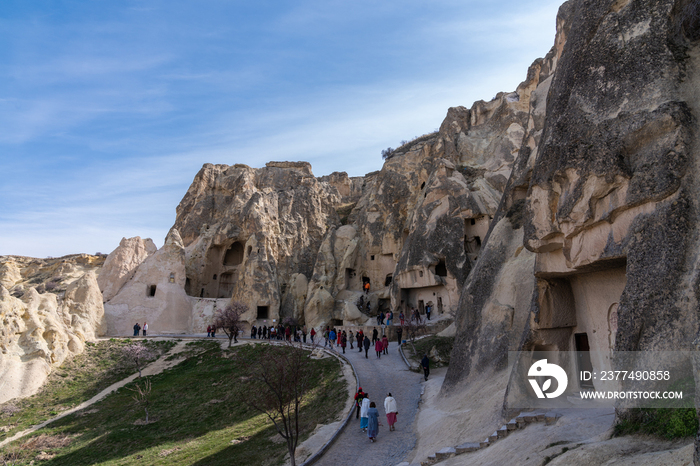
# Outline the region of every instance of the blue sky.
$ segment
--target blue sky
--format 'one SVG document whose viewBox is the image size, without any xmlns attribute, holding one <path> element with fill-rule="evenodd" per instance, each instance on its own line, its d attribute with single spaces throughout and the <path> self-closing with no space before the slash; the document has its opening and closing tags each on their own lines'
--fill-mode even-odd
<svg viewBox="0 0 700 466">
<path fill-rule="evenodd" d="M 493 98 L 497 92 L 514 90 L 536 58 L 544 56 L 554 43 L 556 12 L 561 1 L 386 0 L 382 2 L 318 0 L 280 1 L 132 1 L 2 0 L 0 8 L 0 253 L 41 257 L 112 251 L 123 237 L 151 237 L 159 247 L 174 221 L 176 207 L 203 163 L 244 164 L 259 168 L 271 160 L 309 160 L 317 177 L 339 170 L 355 176 L 382 168 L 380 150 L 439 128 L 448 108 Z"/>
</svg>

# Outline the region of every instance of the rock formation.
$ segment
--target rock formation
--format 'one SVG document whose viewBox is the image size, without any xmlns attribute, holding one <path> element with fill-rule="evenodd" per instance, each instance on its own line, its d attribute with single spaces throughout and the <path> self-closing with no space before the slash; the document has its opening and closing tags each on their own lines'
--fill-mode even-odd
<svg viewBox="0 0 700 466">
<path fill-rule="evenodd" d="M 458 311 L 456 343 L 443 391 L 453 390 L 494 366 L 504 368 L 508 351 L 552 350 L 556 351 L 669 350 L 691 349 L 698 332 L 697 184 L 699 87 L 698 66 L 700 56 L 697 2 L 663 0 L 652 2 L 604 1 L 569 1 L 561 7 L 557 21 L 557 38 L 550 54 L 530 70 L 539 74 L 539 84 L 533 95 L 528 131 L 482 252 L 464 286 Z M 594 362 L 598 368 L 610 368 L 609 357 Z"/>
<path fill-rule="evenodd" d="M 99 286 L 103 294 L 103 301 L 106 302 L 113 298 L 121 289 L 127 281 L 131 279 L 136 271 L 136 268 L 158 249 L 150 238 L 143 240 L 139 237 L 129 238 L 123 238 L 119 246 L 111 253 L 106 258 L 98 279 Z"/>
<path fill-rule="evenodd" d="M 0 403 L 19 396 L 29 396 L 39 389 L 54 366 L 59 366 L 69 356 L 83 351 L 85 341 L 93 340 L 96 336 L 104 334 L 105 326 L 102 299 L 94 271 L 90 271 L 77 280 L 69 284 L 63 299 L 53 293 L 40 293 L 33 287 L 26 290 L 21 299 L 13 297 L 4 286 L 0 285 L 0 360 Z"/>
<path fill-rule="evenodd" d="M 183 333 L 191 328 L 192 306 L 184 290 L 186 278 L 185 273 L 185 251 L 179 233 L 173 229 L 168 234 L 164 246 L 147 257 L 130 273 L 131 277 L 120 288 L 104 305 L 107 317 L 107 333 L 111 335 L 128 335 L 133 333 L 133 325 L 138 322 L 142 326 L 147 321 L 152 332 L 163 333 Z M 122 240 L 120 247 L 111 254 L 105 264 L 105 271 L 112 276 L 116 276 L 108 266 L 123 270 L 122 264 L 118 262 L 118 258 L 123 258 L 132 263 L 138 253 L 144 249 L 140 247 L 132 248 L 134 244 L 153 244 L 149 239 L 142 243 L 138 237 L 130 240 Z"/>
</svg>

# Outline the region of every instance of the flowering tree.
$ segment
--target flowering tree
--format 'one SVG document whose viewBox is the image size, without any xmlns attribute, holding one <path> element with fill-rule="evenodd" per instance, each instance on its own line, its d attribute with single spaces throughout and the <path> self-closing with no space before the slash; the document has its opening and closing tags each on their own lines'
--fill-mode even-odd
<svg viewBox="0 0 700 466">
<path fill-rule="evenodd" d="M 237 344 L 237 335 L 241 329 L 242 323 L 241 316 L 248 311 L 248 306 L 238 301 L 233 301 L 224 310 L 217 310 L 214 320 L 214 328 L 221 328 L 226 334 L 229 340 L 229 346 L 231 348 L 232 340 Z"/>
<path fill-rule="evenodd" d="M 139 373 L 139 379 L 141 376 L 141 371 L 146 361 L 150 360 L 155 356 L 153 352 L 147 347 L 141 344 L 132 344 L 125 347 L 124 346 L 123 353 L 127 360 L 134 364 Z"/>
</svg>

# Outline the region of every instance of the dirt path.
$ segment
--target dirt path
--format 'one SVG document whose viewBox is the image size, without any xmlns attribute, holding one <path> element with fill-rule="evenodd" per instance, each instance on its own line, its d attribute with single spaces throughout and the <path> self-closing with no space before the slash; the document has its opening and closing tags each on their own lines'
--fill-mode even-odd
<svg viewBox="0 0 700 466">
<path fill-rule="evenodd" d="M 377 405 L 380 415 L 379 435 L 375 443 L 370 443 L 366 433 L 360 431 L 360 421 L 354 417 L 331 447 L 316 464 L 331 466 L 393 466 L 405 460 L 416 444 L 415 421 L 422 389 L 422 376 L 408 370 L 399 353 L 397 342 L 390 342 L 389 353 L 376 360 L 376 353 L 371 349 L 366 359 L 364 351 L 346 349 L 346 356 L 353 364 L 359 376 L 361 387 Z M 399 414 L 395 432 L 389 431 L 383 406 L 384 400 L 390 391 L 397 401 Z"/>
<path fill-rule="evenodd" d="M 20 432 L 11 437 L 6 439 L 0 443 L 0 448 L 8 444 L 40 429 L 59 419 L 81 410 L 101 400 L 114 391 L 131 382 L 138 377 L 138 372 L 133 375 L 111 385 L 90 399 L 42 423 Z M 176 354 L 184 350 L 187 341 L 179 341 L 171 350 L 149 365 L 142 369 L 142 376 L 148 376 L 155 375 L 179 363 L 181 359 L 177 358 L 167 361 L 168 357 Z"/>
</svg>

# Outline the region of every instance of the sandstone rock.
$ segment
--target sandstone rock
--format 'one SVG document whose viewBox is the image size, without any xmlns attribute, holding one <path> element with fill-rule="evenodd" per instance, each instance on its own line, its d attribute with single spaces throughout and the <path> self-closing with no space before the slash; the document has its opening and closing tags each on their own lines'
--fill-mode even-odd
<svg viewBox="0 0 700 466">
<path fill-rule="evenodd" d="M 28 396 L 36 392 L 44 382 L 53 367 L 61 365 L 66 358 L 83 351 L 85 341 L 93 339 L 104 330 L 104 319 L 101 294 L 98 287 L 94 272 L 90 272 L 70 285 L 62 304 L 54 293 L 38 293 L 35 288 L 29 288 L 21 300 L 13 297 L 4 287 L 0 286 L 0 320 L 3 324 L 0 330 L 0 403 L 19 396 Z"/>
<path fill-rule="evenodd" d="M 177 230 L 171 229 L 162 248 L 149 256 L 137 267 L 132 276 L 121 288 L 117 294 L 104 304 L 107 324 L 107 335 L 133 335 L 133 325 L 137 322 L 142 326 L 147 321 L 151 333 L 185 333 L 191 331 L 193 307 L 185 292 L 186 275 L 185 270 L 185 250 L 180 236 Z M 116 262 L 114 267 L 121 268 Z"/>
<path fill-rule="evenodd" d="M 22 279 L 19 268 L 15 261 L 8 261 L 0 265 L 0 285 L 7 289 L 10 289 L 17 283 Z"/>
<path fill-rule="evenodd" d="M 64 321 L 82 341 L 94 340 L 98 336 L 104 336 L 107 330 L 102 297 L 94 271 L 87 273 L 80 279 L 69 285 L 66 291 L 63 303 Z"/>
<path fill-rule="evenodd" d="M 228 298 L 242 301 L 250 307 L 250 313 L 244 317 L 250 323 L 300 315 L 299 302 L 304 293 L 298 293 L 299 274 L 311 278 L 318 248 L 329 227 L 339 224 L 335 206 L 341 201 L 337 189 L 315 178 L 307 162 L 270 162 L 265 168 L 255 169 L 245 166 L 205 165 L 196 177 L 192 185 L 178 207 L 175 227 L 181 232 L 186 249 L 187 293 L 196 298 Z M 283 293 L 293 289 L 296 295 L 286 299 L 283 309 Z"/>
<path fill-rule="evenodd" d="M 98 282 L 103 294 L 103 301 L 106 302 L 113 298 L 119 291 L 133 276 L 137 268 L 145 259 L 154 254 L 157 248 L 150 238 L 142 239 L 138 237 L 132 238 L 123 238 L 117 248 L 109 254 L 99 275 Z"/>
</svg>

